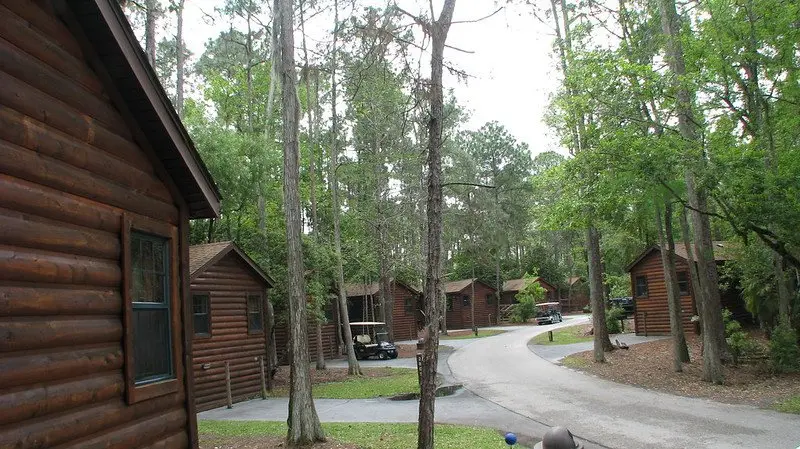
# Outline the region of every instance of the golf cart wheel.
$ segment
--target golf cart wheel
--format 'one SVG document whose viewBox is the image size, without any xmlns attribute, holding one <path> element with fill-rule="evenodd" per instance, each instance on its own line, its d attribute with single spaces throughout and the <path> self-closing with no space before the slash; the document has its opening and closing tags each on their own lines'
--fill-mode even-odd
<svg viewBox="0 0 800 449">
<path fill-rule="evenodd" d="M 390 357 L 392 359 L 396 359 L 398 357 L 398 353 L 397 352 L 393 353 Z"/>
<path fill-rule="evenodd" d="M 389 356 L 386 351 L 382 351 L 378 353 L 378 358 L 381 360 L 386 360 L 390 357 Z"/>
</svg>

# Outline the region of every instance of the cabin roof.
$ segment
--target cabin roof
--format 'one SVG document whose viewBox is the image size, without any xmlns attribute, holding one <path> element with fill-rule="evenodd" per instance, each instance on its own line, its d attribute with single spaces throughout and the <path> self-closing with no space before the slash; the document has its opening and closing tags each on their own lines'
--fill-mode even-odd
<svg viewBox="0 0 800 449">
<path fill-rule="evenodd" d="M 65 3 L 64 17 L 74 29 L 79 29 L 84 36 L 77 35 L 93 68 L 104 82 L 113 86 L 109 93 L 116 104 L 124 104 L 129 114 L 122 111 L 142 132 L 156 157 L 160 160 L 188 206 L 189 218 L 211 218 L 220 215 L 220 193 L 167 95 L 157 78 L 155 71 L 148 61 L 117 1 L 113 0 L 71 0 Z"/>
<path fill-rule="evenodd" d="M 346 297 L 350 297 L 369 296 L 378 294 L 380 286 L 378 282 L 368 284 L 348 283 L 345 284 L 345 289 Z M 414 294 L 420 294 L 419 289 L 396 279 L 392 279 L 391 281 L 403 286 Z"/>
<path fill-rule="evenodd" d="M 193 280 L 228 254 L 233 251 L 251 270 L 255 275 L 266 283 L 270 287 L 274 287 L 275 281 L 265 272 L 242 250 L 233 241 L 219 242 L 189 246 L 189 267 L 190 279 Z"/>
<path fill-rule="evenodd" d="M 503 285 L 503 292 L 518 292 L 522 290 L 526 285 L 528 279 L 533 282 L 539 282 L 540 284 L 544 284 L 554 290 L 557 288 L 539 276 L 534 278 L 529 278 L 515 279 L 505 281 Z"/>
<path fill-rule="evenodd" d="M 728 241 L 714 241 L 712 244 L 715 261 L 719 262 L 733 259 L 733 254 L 732 249 L 735 244 Z M 636 265 L 653 252 L 661 249 L 660 245 L 652 245 L 646 249 L 632 262 L 626 267 L 626 271 L 630 272 Z M 676 256 L 688 262 L 688 256 L 686 244 L 681 243 L 676 243 L 674 252 Z M 694 246 L 690 244 L 690 247 L 694 253 Z"/>
<path fill-rule="evenodd" d="M 471 278 L 473 279 L 468 279 L 446 282 L 444 285 L 444 290 L 446 294 L 458 293 L 463 290 L 474 282 L 480 283 L 493 290 L 496 290 L 489 285 L 481 281 L 477 278 Z"/>
<path fill-rule="evenodd" d="M 582 280 L 584 278 L 581 276 L 573 276 L 568 278 L 568 285 L 573 285 L 578 282 Z"/>
</svg>

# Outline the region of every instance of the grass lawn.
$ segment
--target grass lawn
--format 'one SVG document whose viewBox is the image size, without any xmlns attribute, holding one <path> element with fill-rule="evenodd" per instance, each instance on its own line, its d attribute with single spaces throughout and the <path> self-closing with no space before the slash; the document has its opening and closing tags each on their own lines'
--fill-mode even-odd
<svg viewBox="0 0 800 449">
<path fill-rule="evenodd" d="M 401 394 L 419 392 L 417 373 L 416 369 L 383 367 L 385 368 L 370 368 L 367 376 L 367 370 L 362 368 L 365 372 L 364 376 L 359 377 L 353 376 L 338 381 L 318 383 L 314 384 L 312 389 L 314 398 L 351 399 L 358 399 L 393 396 Z M 283 387 L 275 390 L 273 396 L 288 396 L 288 388 Z"/>
<path fill-rule="evenodd" d="M 795 396 L 786 400 L 776 403 L 773 407 L 778 411 L 787 413 L 800 414 L 800 396 Z"/>
<path fill-rule="evenodd" d="M 563 328 L 553 331 L 553 342 L 549 341 L 548 333 L 545 332 L 531 339 L 530 343 L 541 345 L 558 345 L 569 344 L 592 341 L 593 336 L 582 336 L 587 330 L 587 325 L 577 325 Z"/>
<path fill-rule="evenodd" d="M 472 331 L 451 332 L 451 335 L 444 335 L 440 336 L 440 340 L 456 340 L 465 339 L 480 338 L 498 335 L 507 332 L 504 330 L 494 330 L 488 329 L 484 330 L 479 328 L 477 338 Z"/>
<path fill-rule="evenodd" d="M 327 438 L 350 447 L 377 449 L 405 449 L 417 446 L 417 424 L 378 423 L 322 423 Z M 247 442 L 253 442 L 255 437 L 272 437 L 271 441 L 285 436 L 287 430 L 285 422 L 221 421 L 198 421 L 201 449 L 236 447 L 238 437 Z M 440 449 L 497 449 L 508 448 L 499 432 L 486 428 L 451 425 L 435 425 L 435 448 Z M 265 447 L 261 445 L 253 447 Z"/>
</svg>

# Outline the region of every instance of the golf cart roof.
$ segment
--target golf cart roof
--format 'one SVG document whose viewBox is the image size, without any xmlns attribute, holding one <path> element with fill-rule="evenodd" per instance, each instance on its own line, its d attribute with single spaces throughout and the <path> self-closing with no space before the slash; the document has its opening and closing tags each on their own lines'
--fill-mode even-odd
<svg viewBox="0 0 800 449">
<path fill-rule="evenodd" d="M 537 306 L 551 306 L 560 305 L 560 303 L 558 302 L 548 302 L 544 303 L 539 303 L 535 305 Z"/>
<path fill-rule="evenodd" d="M 383 322 L 352 322 L 351 321 L 350 326 L 361 326 L 380 325 L 385 325 L 385 323 Z"/>
</svg>

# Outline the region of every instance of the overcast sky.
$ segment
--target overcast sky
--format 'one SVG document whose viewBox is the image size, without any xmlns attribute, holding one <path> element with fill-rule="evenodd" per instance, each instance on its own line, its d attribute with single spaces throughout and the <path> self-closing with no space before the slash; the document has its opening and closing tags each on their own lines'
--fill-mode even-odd
<svg viewBox="0 0 800 449">
<path fill-rule="evenodd" d="M 467 128 L 476 129 L 488 121 L 495 120 L 502 124 L 519 140 L 528 144 L 533 155 L 543 151 L 552 150 L 564 153 L 555 138 L 542 121 L 550 96 L 557 89 L 559 76 L 553 63 L 552 50 L 552 29 L 538 21 L 530 12 L 530 6 L 504 6 L 502 11 L 487 19 L 474 23 L 453 24 L 446 43 L 471 53 L 445 49 L 446 61 L 471 75 L 465 83 L 445 72 L 445 89 L 454 89 L 458 101 L 470 111 L 471 118 Z M 219 0 L 187 0 L 185 6 L 185 38 L 190 49 L 196 57 L 203 52 L 205 42 L 230 26 L 229 21 L 218 18 L 213 8 L 223 2 Z M 487 16 L 499 8 L 494 0 L 458 0 L 453 21 L 472 20 Z M 307 35 L 324 37 L 331 29 L 331 20 L 320 17 L 307 25 Z M 427 0 L 400 0 L 400 4 L 408 11 L 415 14 L 429 9 Z M 422 67 L 423 76 L 430 76 L 429 65 L 425 62 Z M 441 0 L 435 0 L 434 5 L 437 15 L 441 6 Z M 386 0 L 373 2 L 378 8 L 386 5 Z"/>
</svg>

